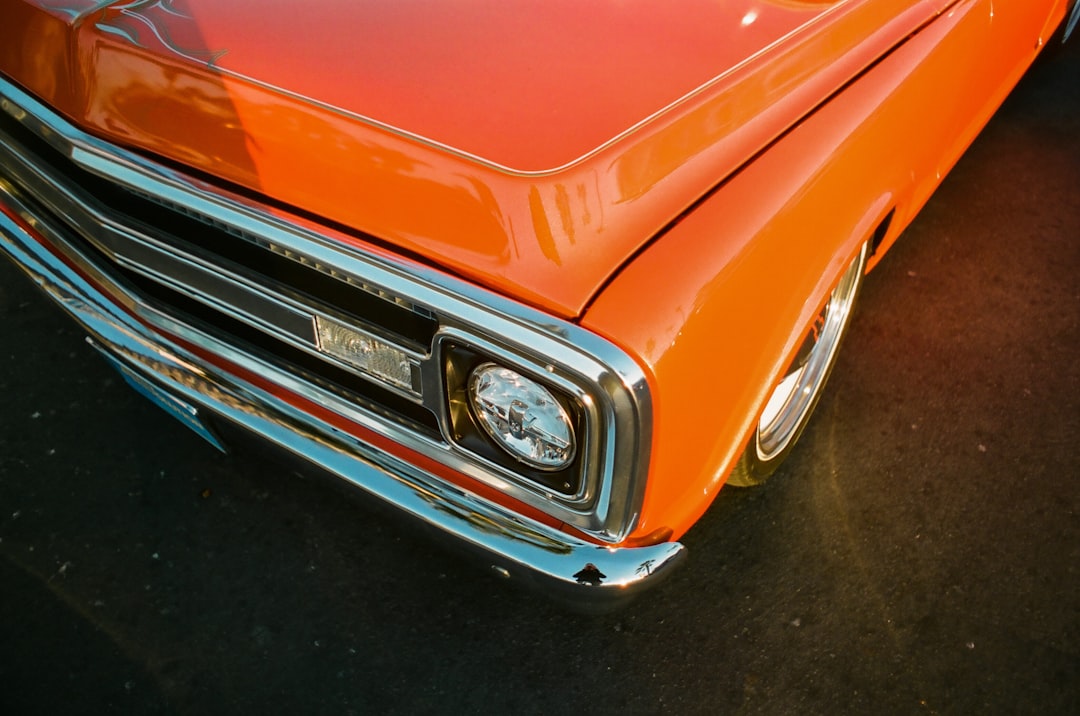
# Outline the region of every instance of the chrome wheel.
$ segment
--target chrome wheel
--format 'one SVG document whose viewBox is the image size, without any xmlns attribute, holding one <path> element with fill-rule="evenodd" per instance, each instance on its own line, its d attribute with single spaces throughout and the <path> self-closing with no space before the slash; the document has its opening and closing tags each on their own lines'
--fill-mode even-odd
<svg viewBox="0 0 1080 716">
<path fill-rule="evenodd" d="M 1063 22 L 1062 39 L 1062 43 L 1068 40 L 1076 28 L 1080 18 L 1080 2 L 1074 1 L 1067 16 Z"/>
<path fill-rule="evenodd" d="M 841 277 L 825 305 L 809 329 L 803 343 L 785 374 L 773 390 L 763 409 L 752 439 L 729 478 L 729 484 L 744 486 L 759 484 L 775 471 L 806 425 L 835 361 L 841 341 L 848 327 L 865 268 L 867 248 L 865 243 Z"/>
</svg>

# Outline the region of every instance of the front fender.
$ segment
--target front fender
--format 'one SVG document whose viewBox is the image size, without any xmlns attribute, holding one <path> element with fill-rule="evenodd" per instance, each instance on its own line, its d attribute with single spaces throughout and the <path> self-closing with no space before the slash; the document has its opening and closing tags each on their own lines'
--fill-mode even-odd
<svg viewBox="0 0 1080 716">
<path fill-rule="evenodd" d="M 916 213 L 1035 57 L 1046 10 L 1022 13 L 1024 3 L 995 3 L 996 20 L 987 1 L 972 0 L 959 4 L 892 52 L 736 173 L 658 237 L 617 275 L 584 316 L 583 324 L 640 357 L 650 379 L 655 408 L 653 457 L 639 535 L 669 527 L 678 538 L 708 506 L 739 456 L 766 399 L 836 281 L 863 241 L 872 237 L 878 249 L 874 264 Z"/>
</svg>

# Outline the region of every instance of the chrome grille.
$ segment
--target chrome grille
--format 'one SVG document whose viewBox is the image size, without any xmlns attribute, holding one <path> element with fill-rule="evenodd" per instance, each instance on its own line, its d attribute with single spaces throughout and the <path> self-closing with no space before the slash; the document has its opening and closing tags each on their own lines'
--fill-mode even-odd
<svg viewBox="0 0 1080 716">
<path fill-rule="evenodd" d="M 349 397 L 381 414 L 411 423 L 433 435 L 438 435 L 437 405 L 424 406 L 420 362 L 430 355 L 438 325 L 432 311 L 302 254 L 174 202 L 166 201 L 135 189 L 121 187 L 76 165 L 7 115 L 0 115 L 0 136 L 8 146 L 17 147 L 22 162 L 7 166 L 15 184 L 28 188 L 50 214 L 71 229 L 73 240 L 95 255 L 152 308 L 246 347 L 259 357 L 295 371 L 324 388 Z M 315 339 L 314 322 L 316 316 L 331 317 L 414 355 L 414 378 L 410 387 L 387 382 L 321 352 Z M 42 184 L 64 187 L 64 194 L 32 190 Z"/>
<path fill-rule="evenodd" d="M 40 248 L 88 279 L 116 308 L 154 333 L 165 350 L 194 348 L 319 409 L 308 416 L 318 428 L 346 438 L 370 434 L 492 488 L 604 542 L 619 542 L 634 528 L 643 498 L 651 431 L 651 398 L 645 377 L 637 363 L 611 343 L 593 333 L 412 260 L 361 248 L 378 243 L 347 229 L 142 156 L 86 134 L 0 76 L 0 205 L 38 237 Z M 470 442 L 457 431 L 463 372 L 478 359 L 499 362 L 541 379 L 577 405 L 582 451 L 563 474 L 539 473 Z M 412 380 L 383 380 L 319 350 L 315 326 L 317 318 L 378 339 L 409 359 Z M 343 431 L 326 423 L 326 410 L 357 426 Z"/>
</svg>

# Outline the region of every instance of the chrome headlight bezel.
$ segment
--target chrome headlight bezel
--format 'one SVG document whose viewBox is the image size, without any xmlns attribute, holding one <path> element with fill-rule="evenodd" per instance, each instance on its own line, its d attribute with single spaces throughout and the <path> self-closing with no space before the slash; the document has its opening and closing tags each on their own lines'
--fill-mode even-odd
<svg viewBox="0 0 1080 716">
<path fill-rule="evenodd" d="M 501 475 L 510 483 L 517 483 L 537 492 L 550 502 L 585 511 L 596 494 L 599 477 L 597 456 L 602 444 L 600 432 L 605 421 L 596 409 L 597 401 L 590 392 L 588 381 L 564 368 L 558 369 L 551 363 L 537 364 L 507 352 L 504 348 L 473 337 L 458 336 L 440 342 L 444 368 L 447 439 L 454 447 L 491 472 Z M 485 428 L 469 398 L 469 383 L 476 370 L 490 364 L 512 371 L 535 383 L 551 394 L 568 417 L 575 444 L 573 455 L 564 466 L 553 468 L 528 463 L 517 458 Z"/>
<path fill-rule="evenodd" d="M 512 331 L 502 335 L 478 335 L 468 326 L 442 328 L 434 343 L 441 366 L 444 391 L 443 436 L 455 452 L 477 467 L 474 476 L 487 484 L 605 542 L 618 543 L 636 526 L 643 499 L 651 447 L 652 407 L 648 383 L 638 365 L 604 339 L 569 323 L 564 333 Z M 473 368 L 488 361 L 505 366 L 537 382 L 556 395 L 572 417 L 578 446 L 571 464 L 564 470 L 549 472 L 528 468 L 496 448 L 472 419 L 466 392 L 468 377 Z M 509 342 L 508 337 L 531 339 Z"/>
</svg>

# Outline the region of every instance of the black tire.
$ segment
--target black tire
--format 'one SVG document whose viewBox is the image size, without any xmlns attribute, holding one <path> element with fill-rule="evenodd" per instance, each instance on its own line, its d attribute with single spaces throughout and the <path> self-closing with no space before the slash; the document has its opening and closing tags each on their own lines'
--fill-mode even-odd
<svg viewBox="0 0 1080 716">
<path fill-rule="evenodd" d="M 808 331 L 802 347 L 764 405 L 753 435 L 729 477 L 727 483 L 742 488 L 761 484 L 777 469 L 790 452 L 809 420 L 835 363 L 839 347 L 850 323 L 858 293 L 863 281 L 869 245 L 865 243 L 841 277 L 818 317 Z"/>
</svg>

